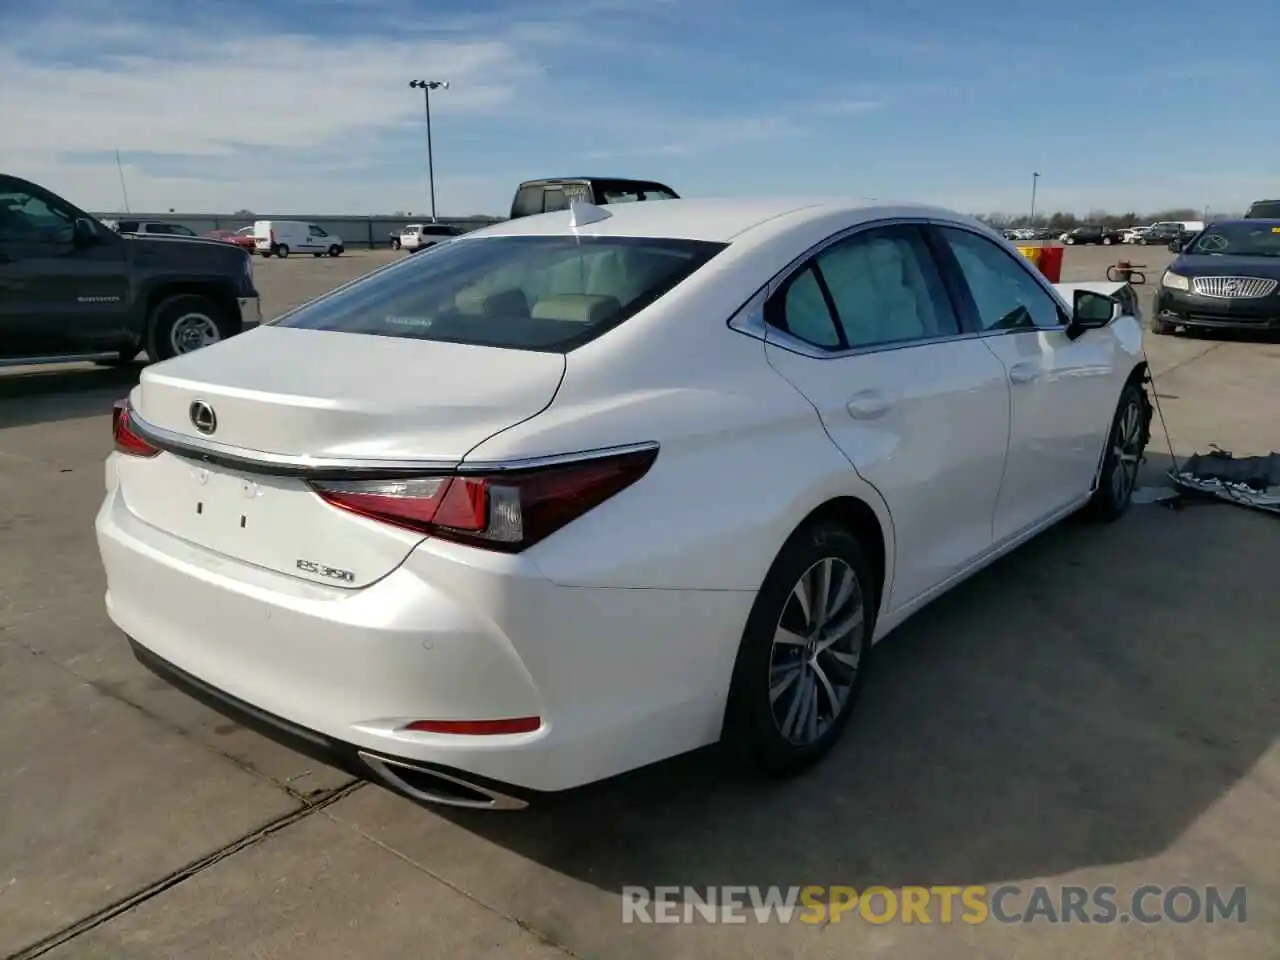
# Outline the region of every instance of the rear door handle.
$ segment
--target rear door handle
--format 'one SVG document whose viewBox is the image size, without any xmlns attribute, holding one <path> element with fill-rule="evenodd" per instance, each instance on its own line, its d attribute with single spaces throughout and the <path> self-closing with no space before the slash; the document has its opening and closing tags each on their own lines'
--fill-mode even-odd
<svg viewBox="0 0 1280 960">
<path fill-rule="evenodd" d="M 1039 380 L 1043 374 L 1038 362 L 1028 361 L 1016 364 L 1010 369 L 1009 376 L 1010 381 L 1015 384 L 1027 384 Z"/>
<path fill-rule="evenodd" d="M 856 419 L 876 419 L 887 413 L 895 403 L 896 397 L 885 391 L 877 389 L 868 389 L 855 394 L 847 403 L 846 408 L 850 415 Z"/>
</svg>

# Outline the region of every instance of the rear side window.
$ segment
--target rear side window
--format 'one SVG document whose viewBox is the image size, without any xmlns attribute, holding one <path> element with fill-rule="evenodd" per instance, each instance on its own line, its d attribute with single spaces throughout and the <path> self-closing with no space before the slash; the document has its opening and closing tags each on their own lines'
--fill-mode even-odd
<svg viewBox="0 0 1280 960">
<path fill-rule="evenodd" d="M 542 213 L 542 188 L 537 186 L 521 187 L 517 193 L 512 210 L 512 217 L 528 216 Z"/>
<path fill-rule="evenodd" d="M 414 257 L 355 282 L 274 321 L 277 326 L 440 341 L 550 352 L 566 352 L 603 334 L 663 296 L 727 246 L 720 243 L 674 239 L 606 237 L 524 236 L 464 238 L 436 246 L 429 257 Z"/>
</svg>

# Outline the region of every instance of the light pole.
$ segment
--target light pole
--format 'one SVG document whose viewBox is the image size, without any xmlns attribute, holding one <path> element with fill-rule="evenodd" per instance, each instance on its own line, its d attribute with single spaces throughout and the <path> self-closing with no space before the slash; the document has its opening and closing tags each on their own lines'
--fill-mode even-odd
<svg viewBox="0 0 1280 960">
<path fill-rule="evenodd" d="M 1036 197 L 1038 180 L 1041 175 L 1037 172 L 1033 172 L 1033 176 L 1030 211 L 1030 225 L 1034 227 L 1034 223 L 1036 203 Z"/>
<path fill-rule="evenodd" d="M 449 81 L 413 79 L 409 83 L 409 88 L 422 89 L 424 96 L 426 127 L 428 172 L 432 223 L 436 222 L 436 210 L 434 180 L 430 101 L 430 91 L 436 89 L 449 89 Z"/>
</svg>

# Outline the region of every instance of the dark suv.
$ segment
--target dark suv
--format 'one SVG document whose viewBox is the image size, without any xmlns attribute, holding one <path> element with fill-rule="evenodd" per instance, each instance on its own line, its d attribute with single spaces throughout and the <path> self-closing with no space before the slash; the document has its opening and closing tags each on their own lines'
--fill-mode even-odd
<svg viewBox="0 0 1280 960">
<path fill-rule="evenodd" d="M 1280 219 L 1280 200 L 1261 200 L 1252 203 L 1245 215 L 1245 219 Z"/>
<path fill-rule="evenodd" d="M 1110 245 L 1123 243 L 1124 231 L 1097 225 L 1085 225 L 1070 230 L 1062 235 L 1062 242 L 1067 245 L 1088 244 Z"/>
<path fill-rule="evenodd" d="M 153 360 L 162 360 L 224 339 L 242 331 L 244 305 L 260 310 L 249 253 L 229 243 L 201 238 L 118 233 L 57 195 L 29 181 L 0 174 L 0 366 L 63 361 L 117 362 L 130 360 L 144 349 Z"/>
<path fill-rule="evenodd" d="M 568 209 L 571 200 L 580 200 L 599 205 L 641 201 L 679 199 L 678 195 L 670 187 L 657 182 L 615 178 L 571 177 L 531 180 L 520 184 L 513 201 L 510 215 L 512 219 L 543 213 Z"/>
</svg>

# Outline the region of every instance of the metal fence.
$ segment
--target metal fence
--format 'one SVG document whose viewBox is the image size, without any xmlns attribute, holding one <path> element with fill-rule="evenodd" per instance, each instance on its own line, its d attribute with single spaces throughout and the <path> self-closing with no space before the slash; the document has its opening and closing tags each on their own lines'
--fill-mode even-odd
<svg viewBox="0 0 1280 960">
<path fill-rule="evenodd" d="M 216 230 L 236 230 L 250 225 L 257 220 L 289 220 L 316 224 L 331 234 L 336 234 L 347 247 L 389 247 L 393 232 L 396 236 L 406 223 L 424 222 L 426 218 L 381 216 L 359 217 L 344 217 L 320 215 L 308 216 L 299 215 L 255 214 L 247 217 L 222 214 L 194 213 L 94 213 L 100 219 L 118 220 L 127 219 L 180 224 L 200 235 Z M 499 218 L 439 218 L 437 222 L 470 231 L 497 222 Z"/>
</svg>

